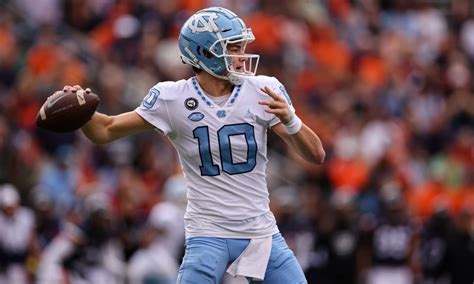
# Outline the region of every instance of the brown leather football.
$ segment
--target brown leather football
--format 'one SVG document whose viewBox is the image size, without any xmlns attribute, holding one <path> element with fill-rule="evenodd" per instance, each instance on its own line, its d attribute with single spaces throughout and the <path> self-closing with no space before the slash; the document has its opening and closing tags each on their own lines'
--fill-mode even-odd
<svg viewBox="0 0 474 284">
<path fill-rule="evenodd" d="M 74 92 L 70 91 L 58 91 L 48 98 L 42 106 L 39 111 L 36 118 L 36 125 L 41 128 L 57 132 L 70 132 L 78 129 L 88 122 L 96 110 L 100 100 L 98 96 L 90 92 L 87 92 L 83 90 L 79 90 Z"/>
</svg>

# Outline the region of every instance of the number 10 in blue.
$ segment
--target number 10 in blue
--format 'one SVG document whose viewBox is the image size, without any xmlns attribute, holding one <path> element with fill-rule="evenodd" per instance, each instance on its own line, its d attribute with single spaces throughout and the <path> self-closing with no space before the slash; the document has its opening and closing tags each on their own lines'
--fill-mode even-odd
<svg viewBox="0 0 474 284">
<path fill-rule="evenodd" d="M 231 175 L 244 173 L 252 171 L 256 165 L 257 146 L 254 134 L 254 127 L 246 122 L 241 124 L 225 125 L 217 132 L 218 137 L 221 165 L 223 171 Z M 193 134 L 194 138 L 198 139 L 200 157 L 201 159 L 201 164 L 200 168 L 202 176 L 215 176 L 220 174 L 220 167 L 213 162 L 210 146 L 209 131 L 208 126 L 202 126 L 194 129 Z M 235 163 L 233 162 L 232 153 L 232 148 L 230 140 L 230 137 L 236 135 L 244 135 L 247 146 L 247 156 L 245 162 Z"/>
</svg>

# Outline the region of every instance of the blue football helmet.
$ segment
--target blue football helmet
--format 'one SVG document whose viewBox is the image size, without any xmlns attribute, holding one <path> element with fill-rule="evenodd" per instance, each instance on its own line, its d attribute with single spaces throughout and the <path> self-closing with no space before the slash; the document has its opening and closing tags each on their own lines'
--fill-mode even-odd
<svg viewBox="0 0 474 284">
<path fill-rule="evenodd" d="M 239 85 L 242 79 L 240 75 L 255 75 L 260 55 L 252 54 L 228 55 L 227 44 L 242 44 L 243 51 L 245 51 L 246 44 L 252 42 L 255 38 L 250 28 L 247 28 L 244 22 L 234 13 L 227 9 L 219 7 L 213 7 L 198 11 L 188 19 L 181 29 L 179 40 L 179 46 L 183 62 L 208 73 L 217 78 L 228 80 L 233 84 Z M 242 58 L 244 65 L 241 71 L 235 70 L 232 65 L 232 58 Z"/>
</svg>

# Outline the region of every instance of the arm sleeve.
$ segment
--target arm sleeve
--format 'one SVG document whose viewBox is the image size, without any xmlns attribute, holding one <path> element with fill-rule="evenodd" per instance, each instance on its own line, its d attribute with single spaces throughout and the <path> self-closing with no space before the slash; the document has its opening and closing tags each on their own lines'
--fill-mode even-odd
<svg viewBox="0 0 474 284">
<path fill-rule="evenodd" d="M 294 108 L 290 97 L 282 83 L 277 79 L 274 77 L 272 77 L 270 83 L 270 88 L 279 95 L 285 98 L 285 99 L 289 106 L 291 111 L 295 114 L 295 108 Z M 273 115 L 272 116 L 274 117 L 270 120 L 269 124 L 269 128 L 270 128 L 277 124 L 281 122 L 279 118 L 277 116 Z"/>
<path fill-rule="evenodd" d="M 166 103 L 166 100 L 162 99 L 162 94 L 163 90 L 160 89 L 158 85 L 152 87 L 141 103 L 135 110 L 139 115 L 161 132 L 165 135 L 169 135 L 172 131 L 172 129 L 169 114 Z"/>
</svg>

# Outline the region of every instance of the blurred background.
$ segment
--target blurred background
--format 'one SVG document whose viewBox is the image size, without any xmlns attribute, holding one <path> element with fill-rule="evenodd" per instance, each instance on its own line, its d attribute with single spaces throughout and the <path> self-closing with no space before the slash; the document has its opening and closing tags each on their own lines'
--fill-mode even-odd
<svg viewBox="0 0 474 284">
<path fill-rule="evenodd" d="M 60 135 L 35 128 L 35 115 L 47 97 L 65 85 L 89 87 L 101 97 L 100 111 L 111 115 L 135 109 L 153 85 L 160 81 L 181 79 L 192 75 L 190 68 L 180 62 L 177 40 L 181 24 L 197 10 L 209 6 L 224 6 L 238 13 L 253 30 L 257 39 L 247 50 L 261 55 L 258 74 L 274 76 L 284 83 L 301 118 L 320 135 L 327 153 L 324 167 L 309 165 L 290 152 L 282 141 L 270 132 L 268 175 L 271 204 L 281 231 L 300 262 L 310 283 L 378 283 L 472 284 L 474 279 L 474 3 L 469 0 L 220 0 L 10 0 L 0 1 L 0 284 L 47 283 L 174 283 L 183 251 L 184 235 L 182 221 L 186 200 L 186 191 L 174 148 L 165 138 L 152 131 L 117 141 L 105 146 L 92 145 L 79 131 Z M 238 283 L 230 278 L 225 283 Z"/>
</svg>

